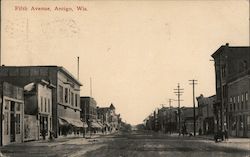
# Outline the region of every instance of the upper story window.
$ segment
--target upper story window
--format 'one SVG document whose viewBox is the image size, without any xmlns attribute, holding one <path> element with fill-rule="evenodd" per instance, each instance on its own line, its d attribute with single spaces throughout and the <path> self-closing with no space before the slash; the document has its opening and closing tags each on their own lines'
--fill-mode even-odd
<svg viewBox="0 0 250 157">
<path fill-rule="evenodd" d="M 71 105 L 74 106 L 74 94 L 75 93 L 71 92 Z"/>
<path fill-rule="evenodd" d="M 65 88 L 64 99 L 65 99 L 65 103 L 68 103 L 68 88 Z"/>
<path fill-rule="evenodd" d="M 78 99 L 78 94 L 75 94 L 75 104 L 76 108 L 78 105 L 78 101 L 79 97 Z M 85 103 L 85 105 L 86 105 L 86 104 Z"/>
<path fill-rule="evenodd" d="M 59 102 L 63 103 L 63 88 L 60 84 L 59 87 Z"/>
<path fill-rule="evenodd" d="M 48 113 L 50 113 L 51 107 L 51 102 L 49 98 L 48 99 Z"/>
<path fill-rule="evenodd" d="M 246 92 L 245 95 L 245 100 L 248 101 L 248 92 Z"/>
<path fill-rule="evenodd" d="M 44 112 L 47 112 L 47 101 L 45 97 L 44 100 Z"/>
<path fill-rule="evenodd" d="M 41 103 L 40 101 L 41 105 L 40 103 L 41 111 L 42 113 L 43 111 L 43 97 L 41 97 Z"/>
<path fill-rule="evenodd" d="M 222 65 L 221 69 L 221 73 L 222 77 L 225 77 L 226 75 L 226 65 Z"/>
</svg>

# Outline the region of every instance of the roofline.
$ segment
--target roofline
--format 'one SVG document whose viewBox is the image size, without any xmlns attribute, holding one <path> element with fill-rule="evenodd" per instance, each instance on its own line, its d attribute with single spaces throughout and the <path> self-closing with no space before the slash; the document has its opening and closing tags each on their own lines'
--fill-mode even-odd
<svg viewBox="0 0 250 157">
<path fill-rule="evenodd" d="M 221 52 L 222 49 L 227 48 L 250 48 L 250 46 L 229 46 L 229 44 L 227 43 L 224 45 L 220 46 L 220 48 L 219 48 L 211 55 L 214 59 L 216 55 Z"/>
<path fill-rule="evenodd" d="M 58 68 L 58 70 L 62 71 L 62 72 L 70 77 L 72 78 L 70 79 L 74 79 L 72 80 L 80 86 L 83 86 L 80 81 L 75 78 L 68 70 L 61 66 L 57 66 Z"/>
<path fill-rule="evenodd" d="M 4 66 L 0 66 L 0 67 L 13 68 L 20 68 L 35 67 L 44 67 L 53 68 L 57 68 L 57 70 L 62 72 L 72 79 L 72 80 L 80 86 L 82 86 L 82 83 L 78 80 L 66 69 L 62 66 L 50 65 L 45 65 L 29 66 L 8 66 L 2 65 Z"/>
</svg>

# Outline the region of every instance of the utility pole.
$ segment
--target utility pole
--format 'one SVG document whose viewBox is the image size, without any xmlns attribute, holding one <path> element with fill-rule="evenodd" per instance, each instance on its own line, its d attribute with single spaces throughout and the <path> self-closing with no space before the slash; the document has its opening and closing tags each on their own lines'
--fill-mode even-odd
<svg viewBox="0 0 250 157">
<path fill-rule="evenodd" d="M 171 106 L 171 102 L 176 100 L 172 99 L 169 99 L 169 113 L 170 119 L 169 117 L 170 125 L 170 131 L 169 129 L 171 135 L 173 129 L 172 128 L 172 117 Z"/>
<path fill-rule="evenodd" d="M 193 123 L 194 131 L 194 136 L 196 136 L 196 121 L 195 106 L 195 85 L 197 85 L 197 80 L 196 80 L 192 79 L 194 80 L 189 80 L 191 83 L 188 84 L 192 85 L 193 89 L 193 117 L 194 125 Z"/>
<path fill-rule="evenodd" d="M 77 58 L 77 78 L 79 82 L 79 55 Z"/>
<path fill-rule="evenodd" d="M 178 84 L 177 89 L 173 89 L 176 91 L 174 93 L 178 96 L 178 100 L 177 98 L 178 104 L 178 126 L 179 124 L 178 128 L 179 132 L 179 137 L 181 133 L 181 124 L 180 117 L 181 119 L 180 113 L 181 115 L 180 110 L 180 100 L 181 102 L 180 97 L 182 94 L 184 89 L 181 89 L 179 83 Z"/>
</svg>

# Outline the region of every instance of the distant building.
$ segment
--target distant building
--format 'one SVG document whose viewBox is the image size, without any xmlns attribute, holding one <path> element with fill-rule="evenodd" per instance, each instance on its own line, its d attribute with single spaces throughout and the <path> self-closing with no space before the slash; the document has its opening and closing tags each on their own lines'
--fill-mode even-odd
<svg viewBox="0 0 250 157">
<path fill-rule="evenodd" d="M 54 132 L 56 137 L 62 135 L 79 135 L 80 129 L 84 126 L 80 118 L 80 87 L 82 84 L 70 73 L 64 68 L 59 66 L 0 66 L 0 81 L 7 81 L 15 85 L 22 87 L 34 81 L 40 80 L 42 79 L 56 86 L 56 88 L 52 89 L 52 128 Z"/>
<path fill-rule="evenodd" d="M 0 139 L 1 145 L 6 145 L 12 143 L 18 143 L 23 142 L 24 138 L 23 131 L 23 127 L 24 107 L 24 101 L 23 88 L 18 87 L 6 82 L 1 82 L 0 85 L 0 104 L 1 108 L 0 121 L 1 134 Z"/>
<path fill-rule="evenodd" d="M 94 98 L 90 97 L 81 97 L 80 105 L 81 109 L 81 118 L 85 120 L 83 121 L 86 122 L 88 126 L 88 131 L 92 133 L 96 133 L 102 129 L 102 126 L 98 123 L 97 118 L 97 103 Z"/>
<path fill-rule="evenodd" d="M 25 113 L 24 120 L 24 139 L 28 141 L 29 140 L 36 140 L 43 139 L 43 137 L 48 138 L 52 129 L 52 89 L 57 88 L 54 85 L 44 80 L 40 80 L 40 81 L 30 83 L 24 87 L 24 98 L 25 102 L 24 113 Z"/>
<path fill-rule="evenodd" d="M 214 129 L 214 125 L 215 118 L 213 106 L 215 104 L 216 100 L 216 95 L 211 96 L 209 97 L 205 97 L 201 94 L 200 96 L 196 98 L 198 103 L 198 122 L 199 128 L 197 129 L 201 129 L 201 133 L 204 134 L 213 134 L 215 130 Z"/>
<path fill-rule="evenodd" d="M 229 44 L 221 46 L 216 52 L 212 54 L 215 62 L 216 85 L 217 105 L 215 111 L 217 112 L 218 130 L 228 130 L 231 136 L 244 137 L 250 137 L 250 104 L 249 100 L 250 84 L 250 47 L 237 47 L 229 46 Z"/>
<path fill-rule="evenodd" d="M 183 107 L 180 109 L 181 113 L 181 126 L 182 124 L 181 129 L 184 125 L 185 126 L 188 133 L 194 133 L 194 112 L 193 107 Z M 198 133 L 198 108 L 195 108 L 195 113 L 196 123 L 195 127 L 196 125 L 196 133 Z"/>
<path fill-rule="evenodd" d="M 105 134 L 106 133 L 110 131 L 111 129 L 110 123 L 109 122 L 110 108 L 108 107 L 97 107 L 97 119 L 99 119 L 103 126 L 103 130 Z"/>
</svg>

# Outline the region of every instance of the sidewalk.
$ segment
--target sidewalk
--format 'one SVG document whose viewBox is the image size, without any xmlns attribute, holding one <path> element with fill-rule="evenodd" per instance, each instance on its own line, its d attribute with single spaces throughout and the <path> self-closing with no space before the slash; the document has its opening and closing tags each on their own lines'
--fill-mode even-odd
<svg viewBox="0 0 250 157">
<path fill-rule="evenodd" d="M 214 142 L 214 136 L 212 135 L 200 135 L 196 136 L 196 138 L 200 138 L 209 140 L 210 141 L 216 145 L 218 145 L 226 147 L 238 148 L 239 149 L 250 150 L 250 138 L 243 138 L 229 137 L 229 139 L 225 141 L 225 140 L 221 142 Z"/>
</svg>

